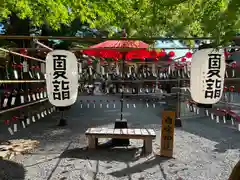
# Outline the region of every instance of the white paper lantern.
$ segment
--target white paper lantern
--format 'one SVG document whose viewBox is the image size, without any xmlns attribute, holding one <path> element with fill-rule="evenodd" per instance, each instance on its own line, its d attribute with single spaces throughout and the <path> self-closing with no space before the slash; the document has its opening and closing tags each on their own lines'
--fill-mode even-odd
<svg viewBox="0 0 240 180">
<path fill-rule="evenodd" d="M 212 48 L 208 48 L 206 49 L 202 49 L 193 54 L 191 64 L 190 88 L 191 96 L 194 101 L 198 103 L 205 104 L 214 104 L 218 102 L 220 100 L 223 93 L 224 83 L 224 78 L 226 66 L 225 61 L 224 54 L 223 50 L 217 50 Z"/>
<path fill-rule="evenodd" d="M 78 69 L 77 58 L 72 52 L 64 50 L 55 50 L 53 51 L 48 53 L 46 59 L 46 80 L 48 97 L 51 104 L 58 107 L 64 107 L 69 106 L 75 103 L 77 99 L 78 89 Z"/>
</svg>

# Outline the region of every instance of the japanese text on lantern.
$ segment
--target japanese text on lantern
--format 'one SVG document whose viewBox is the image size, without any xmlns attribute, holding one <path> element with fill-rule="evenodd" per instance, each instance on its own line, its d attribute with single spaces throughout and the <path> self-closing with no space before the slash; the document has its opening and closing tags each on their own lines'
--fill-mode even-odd
<svg viewBox="0 0 240 180">
<path fill-rule="evenodd" d="M 208 72 L 207 73 L 205 82 L 206 84 L 205 94 L 205 98 L 213 99 L 218 98 L 221 96 L 221 87 L 223 82 L 222 81 L 222 77 L 220 76 L 221 62 L 221 54 L 209 54 L 208 68 Z"/>
<path fill-rule="evenodd" d="M 53 76 L 53 82 L 52 80 L 53 88 L 53 99 L 56 100 L 61 100 L 70 99 L 70 95 L 69 84 L 68 78 L 66 76 L 66 60 L 67 56 L 65 55 L 53 55 L 53 71 L 54 69 Z"/>
</svg>

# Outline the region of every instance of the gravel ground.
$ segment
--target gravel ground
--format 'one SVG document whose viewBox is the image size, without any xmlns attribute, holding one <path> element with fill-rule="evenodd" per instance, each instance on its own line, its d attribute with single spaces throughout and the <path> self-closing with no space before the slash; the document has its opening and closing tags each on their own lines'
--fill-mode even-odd
<svg viewBox="0 0 240 180">
<path fill-rule="evenodd" d="M 240 158 L 240 134 L 235 130 L 216 123 L 208 118 L 200 116 L 193 116 L 186 112 L 183 120 L 183 128 L 175 129 L 174 158 L 170 159 L 160 157 L 153 154 L 146 156 L 141 156 L 141 150 L 142 142 L 135 140 L 131 141 L 131 146 L 127 148 L 103 149 L 95 151 L 87 151 L 85 148 L 87 144 L 84 134 L 85 130 L 89 127 L 112 127 L 115 119 L 119 118 L 119 104 L 114 110 L 112 107 L 99 109 L 87 108 L 86 104 L 84 108 L 80 108 L 80 100 L 65 115 L 69 120 L 69 125 L 63 128 L 57 128 L 55 125 L 59 115 L 56 113 L 51 117 L 41 120 L 25 130 L 18 133 L 14 138 L 29 138 L 40 141 L 40 147 L 32 153 L 28 155 L 19 155 L 14 160 L 25 167 L 25 180 L 113 180 L 117 179 L 124 180 L 220 180 L 227 180 L 232 168 Z M 139 101 L 135 101 L 137 108 L 129 108 L 124 110 L 124 115 L 131 127 L 152 128 L 156 130 L 157 137 L 154 143 L 154 153 L 159 152 L 161 120 L 160 114 L 163 107 L 159 104 L 155 109 L 148 108 Z M 8 180 L 24 180 L 20 172 L 18 178 L 15 172 L 15 177 Z M 81 99 L 96 99 L 102 97 L 81 97 Z M 107 100 L 112 101 L 114 97 L 103 97 Z M 9 166 L 5 165 L 5 169 Z"/>
</svg>

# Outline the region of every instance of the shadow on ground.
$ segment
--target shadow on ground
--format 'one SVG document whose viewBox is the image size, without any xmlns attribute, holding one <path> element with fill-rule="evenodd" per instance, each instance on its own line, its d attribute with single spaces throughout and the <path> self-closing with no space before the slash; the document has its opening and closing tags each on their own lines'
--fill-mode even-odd
<svg viewBox="0 0 240 180">
<path fill-rule="evenodd" d="M 97 151 L 96 153 L 96 150 L 90 150 L 86 147 L 82 148 L 76 148 L 67 150 L 63 152 L 60 156 L 60 158 L 78 159 L 89 160 L 102 161 L 106 161 L 110 163 L 113 161 L 123 162 L 126 163 L 126 168 L 111 173 L 109 174 L 118 178 L 125 176 L 129 176 L 129 178 L 132 174 L 141 172 L 145 170 L 153 167 L 157 165 L 159 165 L 163 175 L 166 180 L 166 174 L 160 164 L 172 158 L 161 157 L 159 156 L 149 156 L 150 157 L 148 159 L 133 166 L 129 166 L 131 162 L 135 162 L 139 159 L 144 156 L 143 154 L 139 153 L 139 148 L 118 148 L 106 149 L 106 147 L 100 147 Z M 146 154 L 145 157 L 148 157 Z"/>
<path fill-rule="evenodd" d="M 184 119 L 184 116 L 182 119 L 182 123 L 183 125 L 182 130 L 190 133 L 210 140 L 218 143 L 215 147 L 215 151 L 221 153 L 222 153 L 230 149 L 240 149 L 240 143 L 239 139 L 240 133 L 235 129 L 231 128 L 231 125 L 227 126 L 220 122 L 221 123 L 216 123 L 216 120 L 212 120 L 210 117 L 204 116 L 199 117 L 195 116 L 193 116 L 190 118 Z"/>
<path fill-rule="evenodd" d="M 25 170 L 23 166 L 24 165 L 7 160 L 0 160 L 0 179 L 3 180 L 25 180 Z"/>
<path fill-rule="evenodd" d="M 148 159 L 148 160 L 133 166 L 130 166 L 129 163 L 125 163 L 127 164 L 127 167 L 118 171 L 117 171 L 110 173 L 113 176 L 120 178 L 120 177 L 129 176 L 135 173 L 141 172 L 145 170 L 149 169 L 157 165 L 160 166 L 160 170 L 165 180 L 166 178 L 167 180 L 167 175 L 164 171 L 164 170 L 161 166 L 162 163 L 170 159 L 170 158 L 162 157 L 158 156 L 155 156 L 150 159 Z"/>
<path fill-rule="evenodd" d="M 95 160 L 107 161 L 112 162 L 110 161 L 128 162 L 132 162 L 137 160 L 144 155 L 139 151 L 141 151 L 140 148 L 98 148 L 96 152 L 96 150 L 91 150 L 86 147 L 82 147 L 84 148 L 76 148 L 67 150 L 63 152 L 60 156 L 60 158 L 70 158 Z"/>
</svg>

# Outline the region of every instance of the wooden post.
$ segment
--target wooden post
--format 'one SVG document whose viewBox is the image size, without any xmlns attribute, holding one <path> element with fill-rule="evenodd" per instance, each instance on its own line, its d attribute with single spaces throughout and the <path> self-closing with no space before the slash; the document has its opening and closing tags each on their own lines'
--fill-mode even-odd
<svg viewBox="0 0 240 180">
<path fill-rule="evenodd" d="M 98 143 L 98 139 L 93 136 L 89 135 L 88 136 L 88 145 L 89 149 L 96 149 L 97 143 Z"/>
<path fill-rule="evenodd" d="M 164 111 L 162 114 L 162 121 L 161 138 L 161 149 L 160 154 L 161 156 L 170 157 L 170 159 L 173 155 L 174 137 L 174 129 L 175 119 L 176 115 L 174 111 Z"/>
<path fill-rule="evenodd" d="M 152 153 L 152 138 L 148 138 L 144 139 L 144 152 L 148 154 Z"/>
<path fill-rule="evenodd" d="M 172 105 L 170 106 L 173 106 L 172 111 L 173 109 L 176 113 L 176 116 L 175 127 L 182 127 L 181 116 L 181 112 L 182 108 L 181 108 L 182 106 L 181 105 L 183 100 L 182 97 L 184 96 L 181 96 L 181 92 L 182 94 L 184 90 L 185 92 L 185 88 L 177 87 L 173 87 L 171 90 L 172 93 L 176 93 L 177 94 L 173 95 L 172 101 L 170 101 L 168 102 Z M 175 109 L 174 107 L 175 105 Z M 172 103 L 174 104 L 171 104 Z"/>
</svg>

